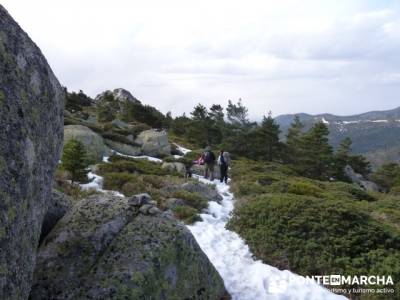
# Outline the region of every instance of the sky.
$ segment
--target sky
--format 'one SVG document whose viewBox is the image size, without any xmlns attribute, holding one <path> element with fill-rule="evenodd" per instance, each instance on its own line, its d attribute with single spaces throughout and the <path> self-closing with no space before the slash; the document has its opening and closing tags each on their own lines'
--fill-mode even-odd
<svg viewBox="0 0 400 300">
<path fill-rule="evenodd" d="M 144 103 L 152 105 L 164 112 L 171 111 L 174 116 L 190 112 L 197 103 L 227 105 L 229 99 L 236 102 L 240 97 L 248 108 L 251 119 L 258 119 L 269 111 L 275 115 L 304 112 L 313 114 L 326 112 L 343 115 L 400 107 L 400 1 L 378 0 L 210 0 L 149 0 L 145 1 L 127 0 L 0 0 L 0 2 L 39 46 L 61 83 L 71 91 L 81 90 L 93 97 L 106 89 L 125 88 Z"/>
</svg>

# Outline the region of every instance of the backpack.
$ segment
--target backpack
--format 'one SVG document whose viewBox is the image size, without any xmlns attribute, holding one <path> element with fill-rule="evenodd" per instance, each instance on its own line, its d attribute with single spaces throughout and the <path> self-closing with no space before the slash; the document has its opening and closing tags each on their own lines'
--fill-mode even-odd
<svg viewBox="0 0 400 300">
<path fill-rule="evenodd" d="M 208 164 L 209 164 L 215 161 L 215 157 L 213 153 L 211 151 L 207 151 L 205 154 L 204 158 L 204 162 Z"/>
</svg>

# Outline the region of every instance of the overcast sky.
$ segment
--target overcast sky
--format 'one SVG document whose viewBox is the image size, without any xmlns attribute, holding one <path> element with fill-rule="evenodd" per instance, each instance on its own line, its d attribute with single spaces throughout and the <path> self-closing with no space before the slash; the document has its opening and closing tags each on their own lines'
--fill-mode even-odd
<svg viewBox="0 0 400 300">
<path fill-rule="evenodd" d="M 198 101 L 208 105 L 218 103 L 225 106 L 228 100 L 242 98 L 253 118 L 258 118 L 271 109 L 274 115 L 299 112 L 316 113 L 327 112 L 344 115 L 379 109 L 388 109 L 400 106 L 400 1 L 376 0 L 253 0 L 240 1 L 230 0 L 158 0 L 135 1 L 131 0 L 0 0 L 8 10 L 43 51 L 61 83 L 70 90 L 82 90 L 92 97 L 104 90 L 123 87 L 143 102 L 155 106 L 164 112 L 172 111 L 174 115 L 189 111 Z"/>
</svg>

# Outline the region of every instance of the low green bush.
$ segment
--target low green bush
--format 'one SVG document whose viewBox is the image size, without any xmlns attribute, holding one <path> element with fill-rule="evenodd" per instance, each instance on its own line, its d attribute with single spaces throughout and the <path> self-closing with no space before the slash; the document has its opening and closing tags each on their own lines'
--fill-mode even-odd
<svg viewBox="0 0 400 300">
<path fill-rule="evenodd" d="M 289 269 L 302 275 L 319 274 L 375 274 L 367 257 L 378 250 L 384 257 L 393 258 L 400 246 L 400 234 L 387 229 L 387 227 L 377 222 L 366 212 L 360 207 L 358 202 L 324 200 L 313 197 L 287 194 L 262 195 L 235 208 L 233 216 L 228 223 L 228 228 L 236 231 L 247 241 L 254 254 L 265 262 L 283 269 Z M 391 274 L 399 273 L 393 265 L 385 264 L 379 271 Z M 398 276 L 396 282 L 400 279 Z"/>
<path fill-rule="evenodd" d="M 322 195 L 323 191 L 322 189 L 318 187 L 318 186 L 306 181 L 297 180 L 297 181 L 292 182 L 289 184 L 287 192 L 292 194 L 308 196 L 320 197 Z"/>
<path fill-rule="evenodd" d="M 189 192 L 184 190 L 180 190 L 175 192 L 172 194 L 172 197 L 177 198 L 184 200 L 186 204 L 200 211 L 208 206 L 208 200 L 202 196 L 198 193 L 194 192 Z"/>
<path fill-rule="evenodd" d="M 201 217 L 196 213 L 198 213 L 197 210 L 189 206 L 178 206 L 173 209 L 173 212 L 175 216 L 175 217 L 187 224 L 191 224 L 197 221 L 201 221 Z"/>
<path fill-rule="evenodd" d="M 159 175 L 163 175 L 172 174 L 167 170 L 161 168 L 161 163 L 152 162 L 145 159 L 137 159 L 131 158 L 115 155 L 114 155 L 109 158 L 109 163 L 104 163 L 99 165 L 99 170 L 100 174 L 108 172 L 128 172 L 142 174 Z"/>
<path fill-rule="evenodd" d="M 357 185 L 341 182 L 332 182 L 330 183 L 326 183 L 325 186 L 326 190 L 330 192 L 331 193 L 338 195 L 338 193 L 340 193 L 348 198 L 350 198 L 356 200 L 361 200 L 372 201 L 376 200 L 375 197 L 370 194 Z"/>
<path fill-rule="evenodd" d="M 130 181 L 134 182 L 137 180 L 137 176 L 133 174 L 124 172 L 125 173 L 113 172 L 108 172 L 102 174 L 104 178 L 103 184 L 103 188 L 109 190 L 113 190 L 122 192 L 122 188 L 124 184 Z"/>
</svg>

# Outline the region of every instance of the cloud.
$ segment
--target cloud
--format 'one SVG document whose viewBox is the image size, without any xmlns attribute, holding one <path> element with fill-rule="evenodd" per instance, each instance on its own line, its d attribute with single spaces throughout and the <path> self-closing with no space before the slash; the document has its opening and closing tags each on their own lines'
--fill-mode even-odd
<svg viewBox="0 0 400 300">
<path fill-rule="evenodd" d="M 226 104 L 228 99 L 243 98 L 253 118 L 259 118 L 270 109 L 276 114 L 304 111 L 311 113 L 329 112 L 341 114 L 356 113 L 372 109 L 392 108 L 398 104 L 400 64 L 399 56 L 400 36 L 399 6 L 396 1 L 332 0 L 285 0 L 217 1 L 205 0 L 200 2 L 178 0 L 164 1 L 159 0 L 139 1 L 118 0 L 54 1 L 3 0 L 3 4 L 38 44 L 45 54 L 61 82 L 71 90 L 81 89 L 93 96 L 106 89 L 124 87 L 144 102 L 158 107 L 165 112 L 173 109 L 175 115 L 190 111 L 197 102 Z"/>
</svg>

